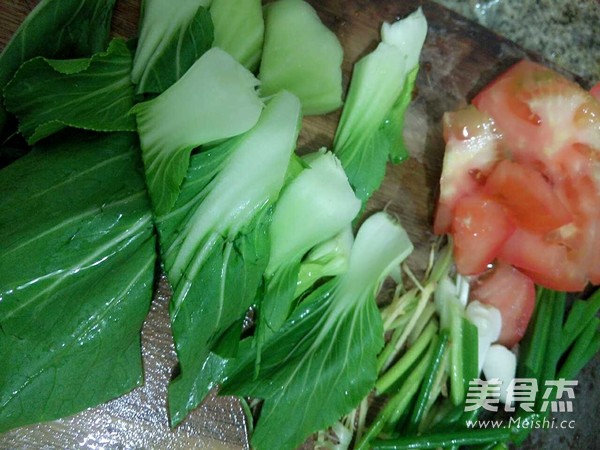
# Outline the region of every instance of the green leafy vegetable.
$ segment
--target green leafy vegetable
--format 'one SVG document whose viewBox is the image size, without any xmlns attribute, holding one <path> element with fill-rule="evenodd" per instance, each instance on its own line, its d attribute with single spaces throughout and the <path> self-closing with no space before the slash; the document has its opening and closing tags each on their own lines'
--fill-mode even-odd
<svg viewBox="0 0 600 450">
<path fill-rule="evenodd" d="M 214 382 L 220 378 L 217 372 L 207 380 L 204 365 L 216 362 L 211 354 L 221 350 L 228 339 L 233 339 L 235 348 L 240 336 L 242 319 L 254 299 L 269 257 L 269 228 L 272 205 L 282 188 L 299 129 L 301 117 L 299 100 L 290 93 L 282 92 L 269 101 L 257 124 L 248 132 L 194 156 L 179 199 L 172 212 L 157 218 L 164 264 L 173 290 L 170 310 L 174 337 L 182 373 L 171 385 L 169 391 L 169 405 L 172 424 L 177 424 L 203 399 Z M 218 372 L 220 366 L 218 361 L 212 366 Z"/>
<path fill-rule="evenodd" d="M 221 48 L 231 55 L 244 66 L 254 72 L 257 68 L 261 58 L 264 36 L 264 23 L 261 0 L 213 0 L 210 11 L 214 27 L 214 46 Z"/>
<path fill-rule="evenodd" d="M 384 277 L 412 251 L 412 246 L 404 230 L 383 212 L 370 217 L 360 229 L 353 247 L 347 272 L 316 289 L 303 301 L 285 324 L 265 345 L 259 372 L 255 380 L 251 376 L 256 355 L 251 353 L 242 356 L 238 365 L 225 382 L 222 392 L 265 399 L 252 439 L 253 446 L 258 449 L 294 449 L 310 434 L 330 425 L 341 416 L 349 412 L 373 388 L 377 375 L 376 357 L 383 344 L 383 328 L 375 297 Z"/>
<path fill-rule="evenodd" d="M 214 34 L 212 21 L 209 13 L 206 8 L 211 0 L 145 0 L 142 6 L 141 30 L 133 68 L 130 79 L 137 85 L 136 93 L 161 93 L 177 81 L 194 63 L 201 56 L 212 46 Z"/>
<path fill-rule="evenodd" d="M 298 282 L 298 275 L 303 257 L 312 248 L 333 237 L 349 226 L 360 209 L 360 202 L 356 197 L 337 158 L 331 152 L 319 152 L 307 155 L 303 159 L 307 167 L 287 185 L 276 205 L 270 230 L 271 236 L 271 248 L 269 262 L 265 275 L 265 290 L 260 306 L 258 325 L 258 345 L 262 345 L 265 340 L 284 323 L 292 309 Z"/>
<path fill-rule="evenodd" d="M 351 224 L 344 228 L 345 229 L 330 239 L 314 247 L 306 256 L 301 263 L 297 279 L 296 290 L 294 296 L 298 297 L 309 289 L 319 280 L 324 278 L 343 274 L 347 271 L 352 245 L 353 245 L 354 237 Z"/>
<path fill-rule="evenodd" d="M 155 99 L 136 105 L 133 110 L 137 117 L 149 192 L 157 215 L 163 215 L 170 211 L 179 194 L 179 189 L 188 169 L 191 151 L 196 147 L 241 134 L 253 127 L 258 120 L 263 106 L 255 91 L 258 82 L 252 74 L 225 52 L 217 48 L 213 48 L 204 54 L 185 74 L 180 80 Z"/>
<path fill-rule="evenodd" d="M 382 41 L 374 51 L 363 58 L 355 64 L 348 94 L 334 141 L 334 151 L 340 159 L 359 198 L 365 203 L 374 191 L 378 189 L 384 177 L 386 163 L 389 159 L 396 164 L 408 156 L 402 137 L 404 115 L 410 101 L 418 69 L 418 60 L 427 30 L 427 23 L 420 8 L 408 17 L 391 25 L 384 22 L 382 29 Z"/>
<path fill-rule="evenodd" d="M 20 425 L 59 418 L 112 399 L 142 383 L 142 366 L 139 334 L 151 300 L 155 262 L 155 242 L 151 215 L 143 180 L 135 135 L 124 133 L 99 135 L 77 134 L 58 142 L 41 146 L 0 172 L 0 232 L 2 239 L 0 258 L 0 401 L 0 432 Z"/>
<path fill-rule="evenodd" d="M 106 52 L 97 54 L 88 59 L 64 60 L 52 60 L 39 57 L 26 62 L 17 72 L 15 76 L 5 88 L 5 103 L 7 110 L 18 117 L 20 121 L 20 131 L 26 138 L 29 144 L 34 144 L 40 140 L 66 127 L 72 127 L 97 131 L 136 131 L 135 119 L 128 114 L 134 104 L 133 97 L 133 87 L 129 78 L 132 62 L 131 53 L 123 40 L 113 40 Z"/>
<path fill-rule="evenodd" d="M 51 58 L 70 58 L 90 56 L 95 53 L 105 50 L 108 43 L 111 19 L 115 0 L 42 0 L 32 12 L 26 18 L 5 48 L 0 56 L 0 89 L 4 88 L 21 64 L 30 59 L 39 56 Z M 0 129 L 4 127 L 7 117 L 3 105 L 0 105 Z"/>
<path fill-rule="evenodd" d="M 307 155 L 303 159 L 307 167 L 285 188 L 277 204 L 271 229 L 272 247 L 267 273 L 273 273 L 280 267 L 292 260 L 300 260 L 306 252 L 316 245 L 331 238 L 340 232 L 354 219 L 360 208 L 360 204 L 349 184 L 346 176 L 338 160 L 332 153 L 322 151 Z M 308 216 L 312 219 L 307 221 Z"/>
<path fill-rule="evenodd" d="M 265 40 L 259 77 L 261 81 L 261 95 L 268 96 L 276 93 L 283 88 L 298 96 L 301 100 L 304 114 L 323 114 L 341 107 L 342 83 L 341 65 L 343 56 L 343 50 L 336 36 L 320 20 L 315 10 L 307 3 L 302 0 L 279 0 L 265 6 Z"/>
</svg>

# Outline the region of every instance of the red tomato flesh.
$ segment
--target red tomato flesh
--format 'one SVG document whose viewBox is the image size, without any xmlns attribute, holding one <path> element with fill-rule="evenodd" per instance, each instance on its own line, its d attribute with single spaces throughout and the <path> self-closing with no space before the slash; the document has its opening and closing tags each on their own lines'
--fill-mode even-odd
<svg viewBox="0 0 600 450">
<path fill-rule="evenodd" d="M 541 65 L 525 60 L 516 64 L 476 96 L 472 101 L 475 106 L 492 117 L 512 150 L 512 159 L 517 162 L 529 164 L 538 167 L 548 175 L 557 176 L 552 171 L 554 158 L 560 156 L 564 150 L 577 143 L 588 145 L 600 149 L 600 106 L 592 95 L 554 71 Z"/>
<path fill-rule="evenodd" d="M 590 91 L 590 94 L 600 101 L 600 82 L 595 85 L 594 85 Z"/>
<path fill-rule="evenodd" d="M 500 311 L 502 318 L 502 325 L 500 337 L 498 342 L 506 347 L 511 348 L 521 340 L 525 333 L 535 305 L 535 286 L 531 279 L 513 267 L 507 264 L 498 263 L 489 273 L 485 273 L 473 282 L 470 296 L 470 300 L 477 300 L 485 304 L 493 306 Z"/>
<path fill-rule="evenodd" d="M 505 243 L 499 252 L 499 260 L 513 265 L 529 275 L 535 282 L 548 288 L 563 291 L 580 291 L 586 286 L 585 271 L 573 262 L 567 247 L 559 243 L 552 242 L 538 234 L 522 230 L 517 228 Z"/>
<path fill-rule="evenodd" d="M 580 291 L 589 282 L 600 284 L 600 100 L 600 84 L 588 92 L 558 73 L 531 61 L 522 61 L 505 72 L 475 97 L 472 106 L 457 112 L 445 114 L 444 135 L 447 143 L 434 230 L 437 234 L 450 233 L 455 237 L 455 256 L 458 272 L 465 274 L 476 274 L 486 268 L 494 258 L 516 267 L 538 284 L 560 291 Z"/>
<path fill-rule="evenodd" d="M 487 179 L 485 186 L 485 192 L 508 209 L 510 215 L 516 225 L 525 229 L 542 233 L 550 231 L 567 224 L 573 220 L 571 214 L 554 192 L 552 187 L 539 172 L 520 164 L 505 160 L 498 163 Z"/>
<path fill-rule="evenodd" d="M 514 226 L 509 221 L 501 205 L 485 195 L 474 194 L 458 200 L 452 224 L 452 232 L 454 239 L 454 255 L 457 268 L 460 273 L 466 275 L 477 274 L 487 269 L 489 264 L 496 258 L 501 247 L 514 230 Z"/>
</svg>

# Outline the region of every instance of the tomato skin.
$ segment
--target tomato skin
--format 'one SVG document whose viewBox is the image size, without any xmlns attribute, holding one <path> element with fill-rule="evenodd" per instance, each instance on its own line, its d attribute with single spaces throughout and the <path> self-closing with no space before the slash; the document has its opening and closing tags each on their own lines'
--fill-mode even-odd
<svg viewBox="0 0 600 450">
<path fill-rule="evenodd" d="M 477 274 L 487 269 L 497 256 L 500 249 L 504 243 L 514 231 L 514 227 L 508 219 L 502 206 L 487 196 L 478 194 L 474 194 L 461 198 L 457 203 L 451 229 L 454 239 L 454 255 L 457 268 L 460 273 L 466 275 Z"/>
<path fill-rule="evenodd" d="M 483 274 L 472 282 L 470 300 L 477 300 L 485 304 L 493 306 L 500 311 L 502 318 L 502 326 L 499 343 L 509 348 L 517 344 L 524 336 L 535 306 L 535 287 L 533 281 L 527 276 L 508 264 L 498 262 L 492 270 Z"/>
<path fill-rule="evenodd" d="M 550 231 L 567 224 L 573 220 L 569 211 L 562 203 L 559 197 L 553 192 L 553 188 L 539 172 L 521 164 L 515 163 L 508 160 L 504 160 L 497 164 L 487 179 L 485 186 L 485 192 L 508 209 L 511 218 L 515 221 L 516 225 L 525 229 L 542 233 Z"/>
<path fill-rule="evenodd" d="M 442 175 L 440 181 L 440 192 L 434 220 L 434 232 L 439 235 L 450 232 L 451 223 L 457 201 L 464 196 L 473 192 L 481 190 L 486 176 L 494 165 L 500 158 L 498 145 L 499 139 L 492 119 L 471 106 L 458 111 L 445 114 L 443 120 L 446 148 L 444 156 Z"/>
</svg>

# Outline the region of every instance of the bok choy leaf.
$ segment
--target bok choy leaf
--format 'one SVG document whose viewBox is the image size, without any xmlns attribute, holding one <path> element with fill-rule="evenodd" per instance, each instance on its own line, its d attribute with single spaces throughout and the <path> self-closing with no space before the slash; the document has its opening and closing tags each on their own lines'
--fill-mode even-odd
<svg viewBox="0 0 600 450">
<path fill-rule="evenodd" d="M 137 85 L 136 93 L 162 93 L 179 79 L 194 63 L 201 56 L 211 47 L 214 38 L 212 21 L 209 13 L 206 8 L 210 2 L 209 0 L 144 0 L 142 7 L 141 29 L 131 77 L 132 81 Z"/>
<path fill-rule="evenodd" d="M 217 355 L 236 348 L 240 337 L 242 320 L 246 312 L 253 302 L 269 257 L 269 228 L 272 205 L 281 190 L 295 145 L 301 121 L 300 103 L 296 97 L 286 92 L 282 92 L 269 101 L 257 124 L 248 132 L 194 156 L 179 199 L 171 212 L 157 218 L 164 264 L 173 290 L 170 311 L 174 338 L 180 364 L 181 372 L 169 387 L 169 406 L 172 424 L 177 425 L 206 395 L 211 386 L 220 379 L 220 364 Z M 208 376 L 207 364 L 213 372 Z"/>
<path fill-rule="evenodd" d="M 375 298 L 383 280 L 413 249 L 405 230 L 385 213 L 377 213 L 365 221 L 358 233 L 351 253 L 348 271 L 317 288 L 300 304 L 289 319 L 264 346 L 258 375 L 252 378 L 256 353 L 242 355 L 236 367 L 230 371 L 221 393 L 257 397 L 265 400 L 252 438 L 252 445 L 258 449 L 294 449 L 309 435 L 332 424 L 340 417 L 352 410 L 373 387 L 377 377 L 377 354 L 384 344 L 382 322 Z"/>
<path fill-rule="evenodd" d="M 214 46 L 221 48 L 231 55 L 244 66 L 254 72 L 257 68 L 261 58 L 264 36 L 264 20 L 261 0 L 213 0 L 210 9 L 210 13 L 214 26 Z"/>
<path fill-rule="evenodd" d="M 382 29 L 382 41 L 374 51 L 364 57 L 355 64 L 349 90 L 335 137 L 334 152 L 341 161 L 351 183 L 360 199 L 365 203 L 379 187 L 383 180 L 388 159 L 397 164 L 408 156 L 402 135 L 405 112 L 412 97 L 412 93 L 418 69 L 418 60 L 427 30 L 427 23 L 422 11 L 418 9 L 408 17 L 393 24 L 384 23 Z"/>
<path fill-rule="evenodd" d="M 352 246 L 354 241 L 354 237 L 351 225 L 347 225 L 340 233 L 316 246 L 306 255 L 301 264 L 297 278 L 296 289 L 294 296 L 298 297 L 308 290 L 318 281 L 326 277 L 330 277 L 343 274 L 347 271 Z"/>
<path fill-rule="evenodd" d="M 245 133 L 256 124 L 264 105 L 255 92 L 258 81 L 251 73 L 221 49 L 213 48 L 204 54 L 185 74 L 180 80 L 155 99 L 136 105 L 132 111 L 136 114 L 146 172 L 147 184 L 156 214 L 161 215 L 168 213 L 176 202 L 181 184 L 186 175 L 192 150 L 196 147 Z"/>
<path fill-rule="evenodd" d="M 38 56 L 50 58 L 67 58 L 88 57 L 97 52 L 104 51 L 108 43 L 110 27 L 115 0 L 42 0 L 24 21 L 0 55 L 0 90 L 4 88 L 16 71 L 25 61 Z M 4 106 L 0 104 L 0 131 L 4 126 L 7 116 Z"/>
<path fill-rule="evenodd" d="M 106 132 L 119 131 L 136 131 L 135 117 L 128 115 L 134 104 L 134 92 L 129 76 L 131 70 L 132 56 L 125 42 L 117 39 L 112 41 L 107 51 L 93 56 L 87 59 L 63 60 L 53 60 L 40 57 L 25 62 L 5 89 L 5 104 L 8 111 L 17 116 L 20 122 L 19 130 L 25 137 L 30 145 L 67 127 Z"/>
<path fill-rule="evenodd" d="M 265 5 L 265 39 L 259 77 L 261 81 L 261 95 L 266 96 L 272 95 L 283 89 L 290 91 L 300 98 L 305 115 L 329 113 L 342 105 L 342 76 L 341 65 L 343 57 L 343 50 L 335 34 L 324 25 L 314 9 L 303 0 L 279 0 Z"/>
<path fill-rule="evenodd" d="M 361 203 L 356 197 L 338 160 L 332 153 L 323 151 L 306 155 L 303 160 L 307 167 L 285 187 L 276 205 L 270 230 L 271 244 L 270 258 L 265 275 L 265 289 L 260 308 L 258 320 L 258 341 L 262 343 L 285 322 L 292 308 L 298 281 L 298 276 L 303 258 L 310 249 L 340 233 L 345 227 L 349 226 L 360 210 Z"/>
<path fill-rule="evenodd" d="M 0 432 L 22 425 L 66 416 L 114 398 L 141 384 L 143 379 L 140 340 L 140 331 L 151 301 L 155 263 L 155 241 L 150 207 L 143 180 L 136 136 L 130 133 L 96 135 L 77 133 L 63 140 L 40 146 L 0 172 L 0 368 Z"/>
</svg>

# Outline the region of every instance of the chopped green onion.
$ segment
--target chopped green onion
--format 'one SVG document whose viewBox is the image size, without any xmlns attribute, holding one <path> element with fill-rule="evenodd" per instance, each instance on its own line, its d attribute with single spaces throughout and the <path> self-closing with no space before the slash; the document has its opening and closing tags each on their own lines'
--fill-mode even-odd
<svg viewBox="0 0 600 450">
<path fill-rule="evenodd" d="M 444 331 L 439 335 L 434 342 L 434 355 L 428 368 L 422 385 L 411 417 L 409 421 L 408 432 L 415 432 L 422 420 L 426 412 L 431 392 L 444 358 L 449 338 L 448 332 Z"/>
<path fill-rule="evenodd" d="M 405 374 L 418 359 L 428 347 L 437 332 L 438 327 L 436 321 L 430 321 L 426 328 L 414 344 L 408 350 L 398 362 L 394 365 L 382 376 L 378 380 L 375 387 L 377 392 L 381 393 L 385 392 Z"/>
<path fill-rule="evenodd" d="M 436 449 L 442 447 L 476 445 L 510 440 L 513 432 L 510 428 L 499 428 L 497 429 L 481 429 L 463 430 L 446 433 L 432 434 L 420 436 L 407 436 L 391 440 L 382 440 L 373 442 L 372 450 L 399 450 L 422 449 Z"/>
</svg>

